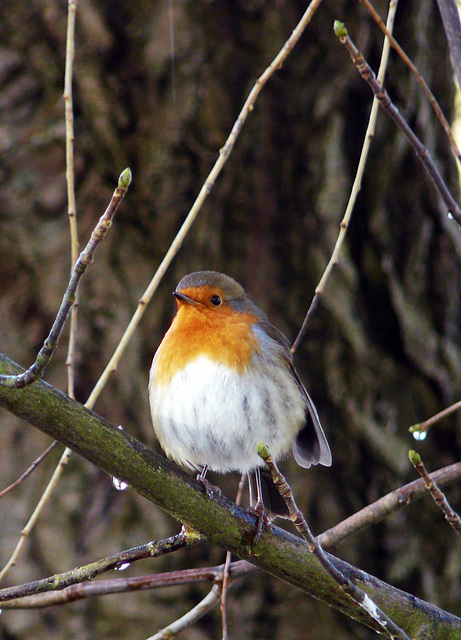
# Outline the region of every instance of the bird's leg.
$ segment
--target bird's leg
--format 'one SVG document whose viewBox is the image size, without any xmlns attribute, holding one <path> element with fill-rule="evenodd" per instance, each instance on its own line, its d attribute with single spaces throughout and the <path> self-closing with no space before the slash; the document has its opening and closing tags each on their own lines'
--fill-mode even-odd
<svg viewBox="0 0 461 640">
<path fill-rule="evenodd" d="M 201 483 L 204 488 L 206 493 L 210 496 L 214 494 L 221 495 L 221 489 L 210 483 L 206 478 L 206 474 L 208 470 L 208 465 L 203 465 L 201 472 L 197 475 L 196 479 Z"/>
<path fill-rule="evenodd" d="M 256 500 L 252 506 L 252 510 L 253 509 L 258 519 L 256 533 L 254 538 L 253 543 L 256 543 L 261 535 L 263 526 L 270 526 L 270 522 L 267 516 L 264 506 L 260 472 L 259 468 L 254 471 L 254 476 L 256 488 Z"/>
</svg>

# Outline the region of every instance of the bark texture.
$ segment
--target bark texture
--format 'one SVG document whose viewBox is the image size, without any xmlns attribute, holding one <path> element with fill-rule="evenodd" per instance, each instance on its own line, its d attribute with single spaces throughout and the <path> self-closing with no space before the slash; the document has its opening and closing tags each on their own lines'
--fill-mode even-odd
<svg viewBox="0 0 461 640">
<path fill-rule="evenodd" d="M 105 207 L 122 169 L 132 167 L 134 182 L 81 288 L 77 364 L 77 398 L 84 402 L 115 347 L 147 283 L 187 213 L 254 82 L 289 36 L 307 4 L 299 1 L 131 2 L 81 0 L 78 5 L 75 74 L 76 173 L 79 232 L 83 243 Z M 461 237 L 404 139 L 382 113 L 346 246 L 296 357 L 296 365 L 317 406 L 334 454 L 333 468 L 302 471 L 290 460 L 284 466 L 298 502 L 316 534 L 415 476 L 406 454 L 415 444 L 407 429 L 460 398 Z M 287 337 L 293 340 L 332 250 L 356 168 L 372 97 L 332 32 L 333 19 L 345 20 L 352 37 L 376 70 L 383 38 L 360 3 L 324 1 L 294 52 L 263 91 L 220 178 L 155 297 L 124 358 L 96 406 L 97 411 L 149 445 L 154 445 L 145 390 L 150 360 L 174 313 L 171 292 L 184 273 L 203 268 L 220 270 L 238 279 Z M 0 349 L 18 363 L 30 364 L 49 330 L 67 281 L 70 265 L 64 162 L 63 79 L 67 6 L 55 0 L 4 1 L 0 11 Z M 105 475 L 75 455 L 9 583 L 35 579 L 177 531 L 177 523 L 132 492 L 116 492 Z M 442 517 L 429 501 L 407 508 L 349 541 L 337 552 L 345 560 L 406 591 L 460 615 L 459 547 Z M 135 639 L 147 637 L 201 599 L 206 589 L 195 587 L 99 598 L 44 612 L 6 613 L 0 618 L 6 636 L 18 639 L 34 637 Z M 237 584 L 228 598 L 231 637 L 288 639 L 371 638 L 376 635 L 275 580 L 254 576 Z M 436 4 L 428 0 L 402 2 L 397 14 L 396 36 L 421 71 L 448 116 L 452 112 L 454 94 L 452 71 Z M 457 197 L 456 170 L 443 134 L 415 79 L 393 54 L 386 82 L 390 95 L 431 153 Z M 3 412 L 0 416 L 1 487 L 16 478 L 47 444 L 47 438 Z M 0 558 L 6 560 L 56 461 L 56 454 L 31 479 L 2 502 L 7 517 L 0 520 Z M 439 424 L 417 448 L 430 470 L 460 459 L 459 416 Z M 222 562 L 222 551 L 211 547 L 175 554 L 132 569 L 134 574 Z M 65 391 L 65 336 L 44 378 Z M 221 637 L 219 614 L 207 615 L 186 637 L 207 640 Z M 238 484 L 236 478 L 213 478 L 231 498 Z M 458 507 L 460 490 L 454 487 L 447 496 Z M 171 7 L 173 12 L 174 58 L 171 54 Z M 384 16 L 386 3 L 376 5 Z"/>
</svg>

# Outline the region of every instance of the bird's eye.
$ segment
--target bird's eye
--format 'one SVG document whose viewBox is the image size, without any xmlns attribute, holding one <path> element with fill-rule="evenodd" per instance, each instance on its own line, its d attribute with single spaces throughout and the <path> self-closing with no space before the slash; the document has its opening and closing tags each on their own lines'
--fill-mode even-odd
<svg viewBox="0 0 461 640">
<path fill-rule="evenodd" d="M 213 295 L 210 300 L 211 303 L 215 306 L 219 306 L 221 303 L 222 302 L 220 296 L 216 295 Z"/>
</svg>

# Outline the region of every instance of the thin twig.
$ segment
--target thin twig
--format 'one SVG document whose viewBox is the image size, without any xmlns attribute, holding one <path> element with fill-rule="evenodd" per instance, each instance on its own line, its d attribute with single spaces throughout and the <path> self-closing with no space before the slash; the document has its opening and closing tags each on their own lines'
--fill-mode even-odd
<svg viewBox="0 0 461 640">
<path fill-rule="evenodd" d="M 215 584 L 205 598 L 183 616 L 172 623 L 154 635 L 149 637 L 147 640 L 168 640 L 176 635 L 181 631 L 190 626 L 204 615 L 220 601 L 221 593 L 221 585 Z"/>
<path fill-rule="evenodd" d="M 77 4 L 77 0 L 69 0 L 68 4 L 65 73 L 63 98 L 65 107 L 65 125 L 66 135 L 65 139 L 66 153 L 66 173 L 68 216 L 70 230 L 71 252 L 71 266 L 77 262 L 79 245 L 78 236 L 75 190 L 74 151 L 74 126 L 72 81 L 75 50 L 75 27 Z M 74 399 L 75 355 L 77 336 L 78 308 L 78 299 L 77 293 L 70 314 L 70 324 L 68 350 L 66 361 L 67 368 L 68 390 L 68 395 Z"/>
<path fill-rule="evenodd" d="M 77 0 L 69 0 L 68 5 L 66 42 L 66 56 L 64 86 L 64 90 L 63 97 L 65 108 L 66 148 L 66 177 L 69 221 L 71 232 L 72 245 L 71 264 L 75 264 L 77 257 L 78 245 L 76 219 L 75 187 L 74 164 L 74 129 L 73 106 L 72 78 L 73 74 L 73 64 L 75 52 L 75 25 L 77 4 Z M 77 239 L 77 244 L 73 241 Z"/>
<path fill-rule="evenodd" d="M 228 640 L 227 610 L 227 595 L 229 583 L 231 558 L 232 554 L 228 551 L 226 554 L 226 558 L 223 571 L 222 590 L 221 605 L 222 627 L 223 632 L 222 635 L 222 640 Z M 246 474 L 242 474 L 239 483 L 235 504 L 240 505 L 243 493 L 243 491 L 246 479 Z"/>
<path fill-rule="evenodd" d="M 461 400 L 446 408 L 445 409 L 426 420 L 421 423 L 413 424 L 409 429 L 409 433 L 424 433 L 434 424 L 440 420 L 455 412 L 461 408 Z"/>
<path fill-rule="evenodd" d="M 333 269 L 338 262 L 339 256 L 348 228 L 358 194 L 361 188 L 362 180 L 372 140 L 374 136 L 379 105 L 378 99 L 374 96 L 367 128 L 362 146 L 360 158 L 345 213 L 340 223 L 339 235 L 327 266 L 317 287 L 313 298 L 297 336 L 290 350 L 295 353 L 305 333 L 309 321 L 318 304 L 320 298 L 323 293 L 326 283 Z M 385 37 L 378 74 L 378 81 L 383 84 L 389 57 L 390 47 L 389 37 Z M 391 0 L 387 20 L 387 30 L 389 34 L 392 32 L 398 0 Z"/>
<path fill-rule="evenodd" d="M 451 194 L 432 158 L 428 150 L 415 134 L 411 128 L 404 119 L 397 108 L 392 102 L 388 94 L 378 82 L 374 73 L 349 36 L 344 24 L 336 19 L 334 29 L 339 40 L 347 49 L 362 78 L 366 81 L 379 101 L 381 107 L 394 121 L 405 136 L 413 149 L 417 157 L 425 168 L 430 179 L 446 205 L 448 214 L 461 225 L 461 209 Z"/>
<path fill-rule="evenodd" d="M 0 492 L 0 498 L 2 498 L 10 491 L 17 486 L 23 482 L 46 457 L 58 443 L 55 439 L 38 457 L 37 457 L 21 476 L 11 484 L 1 491 Z"/>
<path fill-rule="evenodd" d="M 415 76 L 418 82 L 422 88 L 443 128 L 448 139 L 455 157 L 461 162 L 461 153 L 452 134 L 451 128 L 443 113 L 441 108 L 432 92 L 417 68 L 386 27 L 378 13 L 369 0 L 361 0 L 381 30 L 389 39 L 392 46 L 404 62 Z"/>
<path fill-rule="evenodd" d="M 195 546 L 200 543 L 200 538 L 181 531 L 178 535 L 159 541 L 152 541 L 144 545 L 123 551 L 91 563 L 60 574 L 56 574 L 47 578 L 22 585 L 7 588 L 0 590 L 0 603 L 31 595 L 35 595 L 53 591 L 63 590 L 72 585 L 87 581 L 105 572 L 142 559 L 156 557 L 187 547 Z"/>
<path fill-rule="evenodd" d="M 131 172 L 128 168 L 120 175 L 118 185 L 107 208 L 92 233 L 89 242 L 80 255 L 74 267 L 59 310 L 49 335 L 41 348 L 34 364 L 24 373 L 14 376 L 0 375 L 0 385 L 10 388 L 23 388 L 40 378 L 51 359 L 68 316 L 75 299 L 76 291 L 81 278 L 92 260 L 96 248 L 103 239 L 111 225 L 112 219 L 131 182 Z"/>
<path fill-rule="evenodd" d="M 292 521 L 296 528 L 306 540 L 309 549 L 341 590 L 345 593 L 377 623 L 382 629 L 381 633 L 392 640 L 410 640 L 407 634 L 390 619 L 370 598 L 367 593 L 358 587 L 333 565 L 312 533 L 303 515 L 296 505 L 292 492 L 285 478 L 280 472 L 276 464 L 272 459 L 268 448 L 263 445 L 258 445 L 258 453 L 267 466 L 274 482 L 280 494 L 285 501 Z"/>
<path fill-rule="evenodd" d="M 336 548 L 347 539 L 369 526 L 379 522 L 392 513 L 423 497 L 427 494 L 423 481 L 419 479 L 414 481 L 387 494 L 318 536 L 318 540 L 323 548 L 330 549 Z M 442 486 L 448 486 L 461 480 L 461 461 L 431 473 L 429 477 Z"/>
<path fill-rule="evenodd" d="M 72 82 L 75 51 L 75 25 L 77 4 L 76 0 L 68 0 L 66 47 L 66 60 L 63 98 L 65 106 L 66 152 L 66 176 L 69 226 L 70 230 L 71 252 L 71 265 L 75 265 L 77 261 L 79 248 L 75 191 L 74 150 L 74 123 Z M 67 372 L 67 390 L 70 397 L 75 399 L 75 356 L 78 326 L 78 292 L 76 289 L 74 301 L 70 311 L 70 323 L 67 356 L 66 360 Z M 58 483 L 61 475 L 71 455 L 71 449 L 65 448 L 51 480 L 47 486 L 46 491 L 50 497 Z M 40 512 L 35 516 L 35 521 L 39 518 Z M 27 527 L 30 532 L 29 522 Z M 42 507 L 46 504 L 42 501 Z"/>
<path fill-rule="evenodd" d="M 114 353 L 95 386 L 86 403 L 87 408 L 92 408 L 111 374 L 115 371 L 128 343 L 132 336 L 146 308 L 170 264 L 180 248 L 184 240 L 229 156 L 242 129 L 248 116 L 253 109 L 257 98 L 263 87 L 274 73 L 281 68 L 285 60 L 296 44 L 316 11 L 322 0 L 312 0 L 301 19 L 280 51 L 271 63 L 257 80 L 246 100 L 218 157 L 179 231 L 169 248 L 152 279 L 139 301 L 137 308 Z"/>
<path fill-rule="evenodd" d="M 459 516 L 452 508 L 444 494 L 433 479 L 431 479 L 427 472 L 419 454 L 415 450 L 410 450 L 409 455 L 410 462 L 411 462 L 423 480 L 426 488 L 430 493 L 435 503 L 442 511 L 446 519 L 457 535 L 461 535 L 461 520 Z"/>
<path fill-rule="evenodd" d="M 90 597 L 119 593 L 130 593 L 137 591 L 202 583 L 219 582 L 222 578 L 224 565 L 211 567 L 190 569 L 141 576 L 111 579 L 106 579 L 74 584 L 57 591 L 48 591 L 21 597 L 2 602 L 2 609 L 22 609 L 43 608 L 66 604 Z M 230 564 L 232 581 L 260 570 L 246 561 L 239 560 Z M 124 563 L 120 563 L 121 568 Z"/>
</svg>

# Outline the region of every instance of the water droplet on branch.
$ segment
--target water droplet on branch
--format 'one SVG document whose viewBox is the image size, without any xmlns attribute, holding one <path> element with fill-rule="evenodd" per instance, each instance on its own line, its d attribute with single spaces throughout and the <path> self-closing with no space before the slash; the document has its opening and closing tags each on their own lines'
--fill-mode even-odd
<svg viewBox="0 0 461 640">
<path fill-rule="evenodd" d="M 123 491 L 127 489 L 128 485 L 127 483 L 115 477 L 112 477 L 112 483 L 115 488 L 119 491 Z"/>
</svg>

